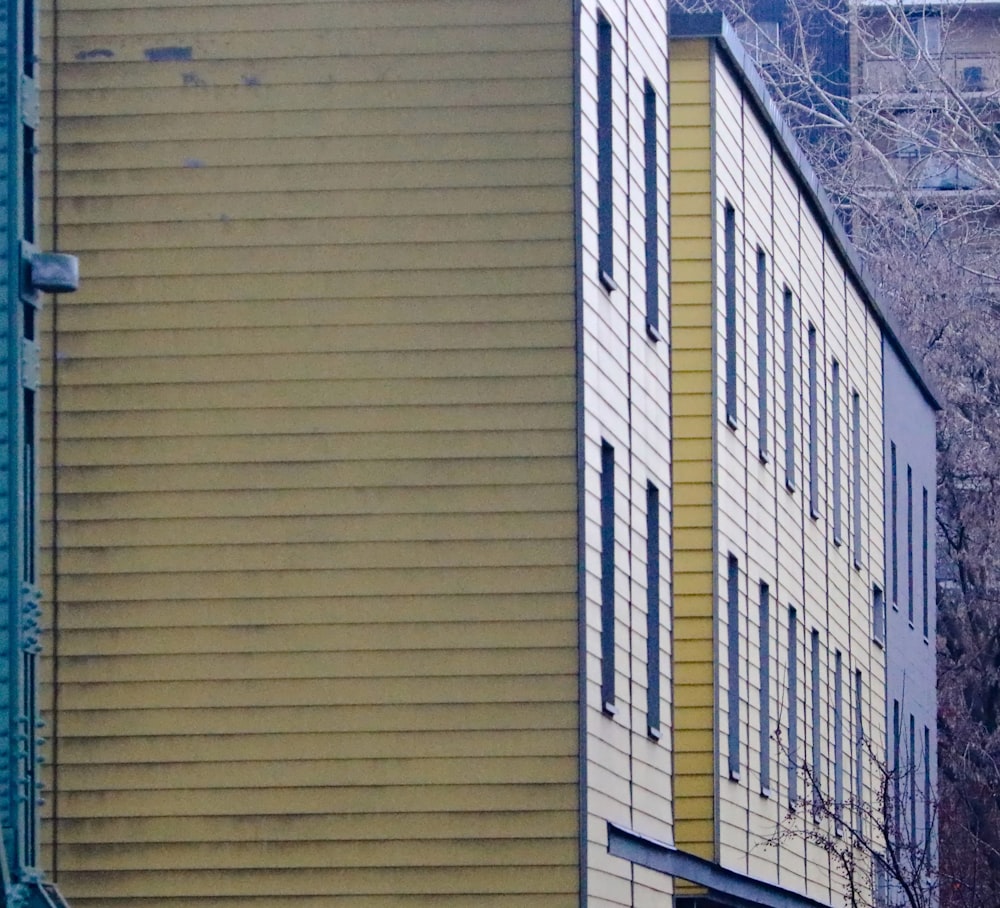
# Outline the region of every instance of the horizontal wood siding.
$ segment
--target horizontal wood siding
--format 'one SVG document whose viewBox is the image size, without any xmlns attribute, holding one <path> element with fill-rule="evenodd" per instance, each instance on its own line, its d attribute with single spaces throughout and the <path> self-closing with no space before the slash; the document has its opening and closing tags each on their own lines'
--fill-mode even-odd
<svg viewBox="0 0 1000 908">
<path fill-rule="evenodd" d="M 60 886 L 73 906 L 176 908 L 197 905 L 576 905 L 578 901 L 578 774 L 572 5 L 554 0 L 508 3 L 431 0 L 119 3 L 66 0 L 43 10 L 46 62 L 46 122 L 57 116 L 46 146 L 50 238 L 81 256 L 83 287 L 46 316 L 47 384 L 59 397 L 46 418 L 46 539 L 59 557 L 48 583 L 58 623 L 56 688 L 45 689 L 59 746 L 47 839 Z"/>
<path fill-rule="evenodd" d="M 671 610 L 672 604 L 670 536 L 672 508 L 669 418 L 670 361 L 666 339 L 669 325 L 668 119 L 666 5 L 662 0 L 592 2 L 581 3 L 581 178 L 584 486 L 588 795 L 588 906 L 658 905 L 673 892 L 673 879 L 650 871 L 639 884 L 636 867 L 607 853 L 607 824 L 609 820 L 661 841 L 672 838 L 671 675 Z M 601 220 L 598 186 L 597 27 L 599 11 L 612 28 L 612 209 L 614 290 L 601 283 L 598 236 Z M 614 715 L 606 713 L 601 695 L 602 661 L 601 592 L 602 559 L 600 483 L 602 442 L 612 445 L 615 453 L 614 552 Z M 653 340 L 646 330 L 645 83 L 656 93 L 657 242 L 654 251 L 659 290 L 659 325 L 665 339 Z M 648 735 L 648 659 L 647 487 L 650 482 L 659 490 L 659 674 L 660 738 Z"/>
<path fill-rule="evenodd" d="M 726 344 L 723 239 L 726 202 L 735 209 L 736 315 L 735 324 L 737 424 L 717 418 L 716 564 L 719 709 L 714 743 L 719 755 L 718 857 L 724 866 L 833 904 L 844 904 L 847 884 L 822 848 L 805 844 L 813 823 L 808 804 L 812 781 L 832 800 L 838 768 L 845 800 L 854 797 L 852 697 L 858 669 L 873 701 L 865 706 L 866 727 L 875 723 L 883 682 L 882 651 L 871 642 L 869 587 L 881 576 L 880 501 L 882 468 L 872 444 L 879 444 L 877 403 L 881 398 L 881 364 L 869 344 L 880 335 L 871 311 L 852 285 L 823 219 L 814 211 L 737 76 L 720 54 L 714 71 L 715 189 L 713 209 L 716 241 L 715 346 L 719 358 Z M 866 545 L 861 567 L 855 567 L 850 532 L 853 471 L 849 401 L 855 388 L 863 400 L 862 514 Z M 798 799 L 795 818 L 789 820 L 789 665 L 797 663 L 797 762 L 819 770 L 813 780 L 797 773 Z M 832 361 L 836 360 L 840 382 L 840 469 L 842 530 L 834 538 Z M 767 584 L 769 596 L 769 692 L 765 703 L 761 687 L 760 583 Z M 739 624 L 731 637 L 725 599 L 728 555 L 739 559 Z M 786 289 L 792 294 L 792 412 L 786 412 L 784 297 Z M 843 758 L 839 768 L 833 756 L 836 653 L 841 653 Z M 764 329 L 767 457 L 760 457 L 759 326 Z M 810 324 L 816 336 L 816 449 L 810 444 Z M 729 703 L 737 703 L 738 778 L 729 777 Z M 781 824 L 802 823 L 802 835 L 785 838 L 776 849 L 763 846 Z M 763 321 L 758 318 L 757 250 L 767 258 Z M 761 731 L 763 715 L 769 716 L 769 785 L 763 786 Z M 793 489 L 785 483 L 785 425 L 790 421 L 794 458 Z M 715 370 L 715 412 L 725 414 L 725 369 Z M 788 649 L 788 607 L 797 609 L 798 639 L 795 653 Z M 813 684 L 812 631 L 819 632 L 818 687 Z M 735 702 L 729 697 L 730 660 L 737 659 Z M 814 512 L 810 496 L 811 458 L 815 458 L 817 482 Z M 738 653 L 730 651 L 729 640 L 738 640 Z"/>
<path fill-rule="evenodd" d="M 713 465 L 714 457 L 713 402 L 714 362 L 713 274 L 711 163 L 711 56 L 708 42 L 673 41 L 670 48 L 671 108 L 672 321 L 675 485 L 674 555 L 675 559 L 675 836 L 678 847 L 714 861 L 716 855 L 715 817 L 716 716 L 715 677 Z"/>
</svg>

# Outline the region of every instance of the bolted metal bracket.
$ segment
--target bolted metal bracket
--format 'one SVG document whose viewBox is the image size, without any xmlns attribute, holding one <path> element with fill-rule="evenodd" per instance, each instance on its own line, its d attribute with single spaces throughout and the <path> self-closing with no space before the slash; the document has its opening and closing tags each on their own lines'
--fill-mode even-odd
<svg viewBox="0 0 1000 908">
<path fill-rule="evenodd" d="M 32 290 L 50 293 L 67 293 L 76 291 L 79 286 L 79 263 L 76 256 L 62 253 L 34 253 L 29 260 L 29 285 Z"/>
</svg>

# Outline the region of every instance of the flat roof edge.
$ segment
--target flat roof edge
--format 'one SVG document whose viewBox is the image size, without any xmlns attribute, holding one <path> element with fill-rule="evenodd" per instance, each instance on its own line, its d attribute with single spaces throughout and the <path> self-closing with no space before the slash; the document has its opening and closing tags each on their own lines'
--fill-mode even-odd
<svg viewBox="0 0 1000 908">
<path fill-rule="evenodd" d="M 668 32 L 670 40 L 699 39 L 715 42 L 756 107 L 773 139 L 790 165 L 792 172 L 837 250 L 838 254 L 887 338 L 933 410 L 942 410 L 941 395 L 928 375 L 912 354 L 895 317 L 891 314 L 847 234 L 834 207 L 800 144 L 783 118 L 752 58 L 742 44 L 730 22 L 720 12 L 690 13 L 671 7 Z"/>
</svg>

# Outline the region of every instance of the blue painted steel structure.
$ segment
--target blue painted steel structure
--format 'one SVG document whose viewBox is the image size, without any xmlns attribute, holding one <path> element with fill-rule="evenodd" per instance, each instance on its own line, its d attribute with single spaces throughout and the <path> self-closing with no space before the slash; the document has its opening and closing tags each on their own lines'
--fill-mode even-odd
<svg viewBox="0 0 1000 908">
<path fill-rule="evenodd" d="M 34 0 L 0 0 L 2 71 L 0 80 L 1 152 L 4 177 L 0 199 L 3 266 L 0 279 L 4 315 L 0 345 L 4 359 L 3 384 L 0 393 L 3 433 L 0 437 L 0 566 L 0 586 L 6 606 L 0 619 L 0 817 L 4 905 L 8 908 L 35 908 L 65 904 L 53 885 L 45 883 L 38 868 L 39 732 L 36 667 L 40 645 L 37 539 L 37 443 L 39 363 L 38 328 L 39 285 L 34 276 L 37 232 L 37 162 L 36 135 L 39 124 L 37 69 L 37 13 Z M 48 258 L 36 257 L 40 265 Z"/>
</svg>

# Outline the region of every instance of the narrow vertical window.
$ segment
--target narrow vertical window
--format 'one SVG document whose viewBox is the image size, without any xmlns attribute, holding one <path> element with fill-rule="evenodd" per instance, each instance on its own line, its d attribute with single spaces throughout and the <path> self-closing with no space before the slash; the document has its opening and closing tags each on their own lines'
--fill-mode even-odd
<svg viewBox="0 0 1000 908">
<path fill-rule="evenodd" d="M 612 50 L 612 27 L 607 18 L 599 12 L 597 18 L 597 110 L 598 154 L 598 248 L 600 279 L 607 289 L 614 289 L 613 246 L 613 197 Z"/>
<path fill-rule="evenodd" d="M 878 585 L 874 585 L 872 593 L 872 634 L 875 641 L 880 644 L 884 644 L 885 640 L 886 617 L 885 610 L 884 594 L 882 590 Z"/>
<path fill-rule="evenodd" d="M 785 480 L 786 488 L 791 492 L 795 487 L 795 439 L 794 424 L 795 420 L 794 403 L 794 307 L 792 291 L 786 287 L 783 296 L 783 326 L 784 360 L 783 378 L 784 382 L 784 402 Z"/>
<path fill-rule="evenodd" d="M 913 501 L 913 486 L 912 467 L 908 464 L 906 476 L 906 491 L 907 501 L 906 505 L 907 531 L 906 563 L 907 571 L 907 606 L 908 620 L 911 627 L 914 623 L 914 556 L 913 546 L 914 524 Z"/>
<path fill-rule="evenodd" d="M 898 843 L 901 828 L 900 824 L 901 816 L 900 776 L 901 768 L 900 754 L 901 742 L 901 722 L 899 700 L 893 700 L 893 723 L 892 727 L 893 741 L 892 774 L 893 778 L 892 789 L 893 807 L 892 805 L 893 824 L 892 835 Z"/>
<path fill-rule="evenodd" d="M 890 442 L 890 512 L 890 568 L 892 603 L 894 608 L 898 608 L 898 491 L 897 456 L 895 442 Z"/>
<path fill-rule="evenodd" d="M 922 493 L 922 616 L 923 636 L 929 640 L 930 567 L 929 560 L 929 496 L 927 488 L 923 486 Z"/>
<path fill-rule="evenodd" d="M 840 364 L 835 358 L 832 362 L 831 384 L 831 414 L 832 476 L 833 540 L 836 545 L 841 545 L 843 534 L 842 505 L 842 456 L 841 452 L 842 438 L 840 388 Z"/>
<path fill-rule="evenodd" d="M 770 610 L 769 585 L 762 581 L 759 586 L 759 640 L 760 736 L 759 740 L 760 758 L 760 782 L 761 794 L 769 795 L 771 782 L 770 772 Z"/>
<path fill-rule="evenodd" d="M 917 843 L 917 805 L 916 764 L 916 735 L 915 716 L 911 713 L 909 719 L 909 741 L 908 774 L 910 825 L 909 843 L 911 848 L 915 848 Z"/>
<path fill-rule="evenodd" d="M 860 569 L 862 565 L 862 474 L 861 404 L 860 395 L 856 390 L 852 396 L 852 456 L 853 460 L 852 493 L 852 505 L 853 557 L 855 569 Z"/>
<path fill-rule="evenodd" d="M 768 322 L 768 274 L 766 253 L 758 248 L 757 255 L 757 359 L 758 381 L 758 449 L 759 457 L 763 462 L 768 460 L 768 348 L 767 344 Z"/>
<path fill-rule="evenodd" d="M 933 807 L 931 785 L 932 776 L 930 734 L 929 726 L 924 726 L 924 744 L 923 749 L 924 779 L 923 807 L 924 813 L 924 859 L 929 866 L 933 866 L 930 856 L 931 843 L 933 830 Z"/>
<path fill-rule="evenodd" d="M 819 814 L 822 784 L 821 717 L 821 667 L 820 634 L 815 628 L 811 633 L 811 768 L 813 795 L 813 817 L 818 818 Z"/>
<path fill-rule="evenodd" d="M 658 177 L 657 154 L 657 99 L 653 86 L 646 80 L 644 86 L 644 122 L 645 230 L 646 304 L 646 321 L 648 334 L 655 340 L 659 340 L 661 336 L 659 328 L 659 254 L 658 231 Z"/>
<path fill-rule="evenodd" d="M 809 502 L 810 516 L 815 519 L 819 516 L 819 483 L 818 456 L 819 434 L 818 394 L 817 331 L 815 325 L 809 324 L 808 329 L 808 398 L 809 490 Z"/>
<path fill-rule="evenodd" d="M 739 586 L 739 560 L 733 555 L 729 555 L 728 560 L 727 605 L 728 633 L 728 771 L 731 779 L 738 779 L 740 775 L 739 734 L 740 708 L 739 685 L 740 681 Z"/>
<path fill-rule="evenodd" d="M 855 775 L 854 786 L 855 816 L 855 828 L 859 833 L 863 833 L 864 817 L 864 737 L 864 695 L 863 678 L 861 670 L 857 670 L 855 674 L 855 701 L 854 742 L 855 758 L 854 769 Z"/>
<path fill-rule="evenodd" d="M 725 350 L 726 354 L 725 373 L 726 420 L 732 428 L 737 426 L 737 296 L 736 215 L 734 207 L 727 202 L 724 211 L 724 266 L 725 298 Z"/>
<path fill-rule="evenodd" d="M 646 499 L 647 585 L 647 729 L 649 736 L 659 740 L 660 734 L 660 702 L 661 698 L 660 681 L 661 672 L 660 659 L 660 550 L 659 489 L 652 483 L 648 483 Z"/>
<path fill-rule="evenodd" d="M 601 452 L 600 502 L 601 538 L 601 647 L 602 659 L 601 688 L 603 709 L 610 714 L 615 713 L 615 541 L 615 459 L 614 447 L 603 440 Z"/>
<path fill-rule="evenodd" d="M 788 610 L 788 776 L 788 794 L 790 807 L 794 808 L 798 799 L 798 689 L 797 610 L 791 606 Z"/>
<path fill-rule="evenodd" d="M 839 827 L 842 817 L 842 809 L 844 801 L 844 758 L 843 735 L 843 662 L 841 653 L 838 649 L 835 653 L 834 689 L 833 719 L 834 750 L 834 806 L 835 820 Z"/>
</svg>

